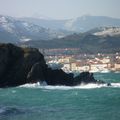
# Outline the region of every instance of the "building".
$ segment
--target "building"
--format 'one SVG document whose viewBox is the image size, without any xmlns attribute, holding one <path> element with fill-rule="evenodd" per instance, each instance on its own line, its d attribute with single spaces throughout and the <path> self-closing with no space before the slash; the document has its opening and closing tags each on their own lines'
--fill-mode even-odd
<svg viewBox="0 0 120 120">
<path fill-rule="evenodd" d="M 120 71 L 120 64 L 119 63 L 115 63 L 114 66 L 115 70 L 119 71 L 118 70 Z"/>
</svg>

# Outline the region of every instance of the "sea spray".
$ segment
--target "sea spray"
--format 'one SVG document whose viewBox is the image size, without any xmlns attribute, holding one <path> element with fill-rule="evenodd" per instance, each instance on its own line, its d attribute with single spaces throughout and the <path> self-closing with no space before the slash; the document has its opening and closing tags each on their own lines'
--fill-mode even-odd
<svg viewBox="0 0 120 120">
<path fill-rule="evenodd" d="M 78 89 L 88 89 L 103 88 L 103 87 L 110 88 L 108 87 L 115 88 L 120 88 L 120 83 L 111 83 L 111 86 L 107 86 L 107 84 L 83 84 L 76 86 L 71 86 L 73 87 L 69 86 L 56 86 L 46 85 L 42 85 L 38 83 L 33 83 L 35 84 L 27 84 L 19 86 L 19 87 L 30 88 L 36 88 L 45 89 L 56 90 L 54 89 L 63 90 Z"/>
</svg>

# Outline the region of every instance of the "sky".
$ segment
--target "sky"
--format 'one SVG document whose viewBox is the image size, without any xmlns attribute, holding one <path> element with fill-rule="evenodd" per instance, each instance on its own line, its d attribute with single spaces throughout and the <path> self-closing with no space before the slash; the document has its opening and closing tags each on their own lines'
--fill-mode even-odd
<svg viewBox="0 0 120 120">
<path fill-rule="evenodd" d="M 120 12 L 119 14 L 120 8 L 120 0 L 0 0 L 0 14 L 5 15 L 7 15 L 15 17 L 37 17 L 39 16 L 46 17 L 54 19 L 67 19 L 79 17 L 83 15 L 87 15 L 102 16 L 107 16 L 116 18 L 120 18 Z"/>
</svg>

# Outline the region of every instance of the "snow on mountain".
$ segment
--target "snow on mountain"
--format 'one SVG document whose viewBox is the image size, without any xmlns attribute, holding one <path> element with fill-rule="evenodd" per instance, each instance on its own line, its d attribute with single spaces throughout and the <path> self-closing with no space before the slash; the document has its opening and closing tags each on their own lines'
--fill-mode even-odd
<svg viewBox="0 0 120 120">
<path fill-rule="evenodd" d="M 5 16 L 7 17 L 3 16 L 0 16 L 0 29 L 5 30 L 11 33 L 13 32 L 14 26 L 12 22 L 14 21 L 11 17 Z"/>
<path fill-rule="evenodd" d="M 107 36 L 107 35 L 111 36 L 120 35 L 120 27 L 101 27 L 97 29 L 99 30 L 93 33 L 93 34 L 97 36 Z"/>
<path fill-rule="evenodd" d="M 0 41 L 4 42 L 5 41 L 9 42 L 13 41 L 17 42 L 21 41 L 24 42 L 22 41 L 35 40 L 47 40 L 55 38 L 64 37 L 67 33 L 64 32 L 66 31 L 58 30 L 60 31 L 55 30 L 42 27 L 38 25 L 36 25 L 33 23 L 32 23 L 18 19 L 19 18 L 12 18 L 14 17 L 0 15 Z"/>
<path fill-rule="evenodd" d="M 0 16 L 0 23 L 6 23 L 7 21 L 5 17 L 4 16 Z"/>
<path fill-rule="evenodd" d="M 99 16 L 93 16 L 87 15 L 72 19 L 64 20 L 58 20 L 39 18 L 15 18 L 8 16 L 0 15 L 0 41 L 5 42 L 15 42 L 33 40 L 47 40 L 55 38 L 61 38 L 71 34 L 75 32 L 79 33 L 80 32 L 86 32 L 92 29 L 92 34 L 97 35 L 116 35 L 120 34 L 120 19 L 113 18 L 109 17 Z M 98 29 L 93 29 L 95 28 L 100 28 Z M 109 27 L 104 27 L 107 26 Z M 113 26 L 115 27 L 110 27 Z"/>
</svg>

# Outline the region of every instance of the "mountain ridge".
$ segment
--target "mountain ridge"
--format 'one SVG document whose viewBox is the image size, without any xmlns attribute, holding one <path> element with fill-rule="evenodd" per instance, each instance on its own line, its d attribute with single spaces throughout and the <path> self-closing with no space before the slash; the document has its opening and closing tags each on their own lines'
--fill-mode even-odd
<svg viewBox="0 0 120 120">
<path fill-rule="evenodd" d="M 24 21 L 19 20 L 21 19 L 10 17 L 11 16 L 6 16 L 0 15 L 0 41 L 3 42 L 19 42 L 32 40 L 36 40 L 40 39 L 43 40 L 47 40 L 55 38 L 64 37 L 66 35 L 70 34 L 69 32 L 65 31 L 58 31 L 51 29 L 46 28 L 36 25 L 35 24 Z"/>
<path fill-rule="evenodd" d="M 95 16 L 87 15 L 83 15 L 83 16 L 72 19 L 58 20 L 52 19 L 54 20 L 48 20 L 36 18 L 21 18 L 21 20 L 23 20 L 34 23 L 35 24 L 45 27 L 57 29 L 62 29 L 69 30 L 77 32 L 86 32 L 90 30 L 91 29 L 98 27 L 106 26 L 111 27 L 111 26 L 118 27 L 116 26 L 120 27 L 120 20 L 119 18 L 115 18 L 104 16 Z"/>
<path fill-rule="evenodd" d="M 115 53 L 120 51 L 120 47 L 119 49 L 120 43 L 120 34 L 116 34 L 112 36 L 111 37 L 108 33 L 108 35 L 96 35 L 92 33 L 90 31 L 83 33 L 78 33 L 80 34 L 75 33 L 73 34 L 60 39 L 55 39 L 48 41 L 39 41 L 31 42 L 33 41 L 25 42 L 24 45 L 26 45 L 39 48 L 53 49 L 56 48 L 56 49 L 59 48 L 78 48 L 80 49 L 80 53 Z"/>
</svg>

